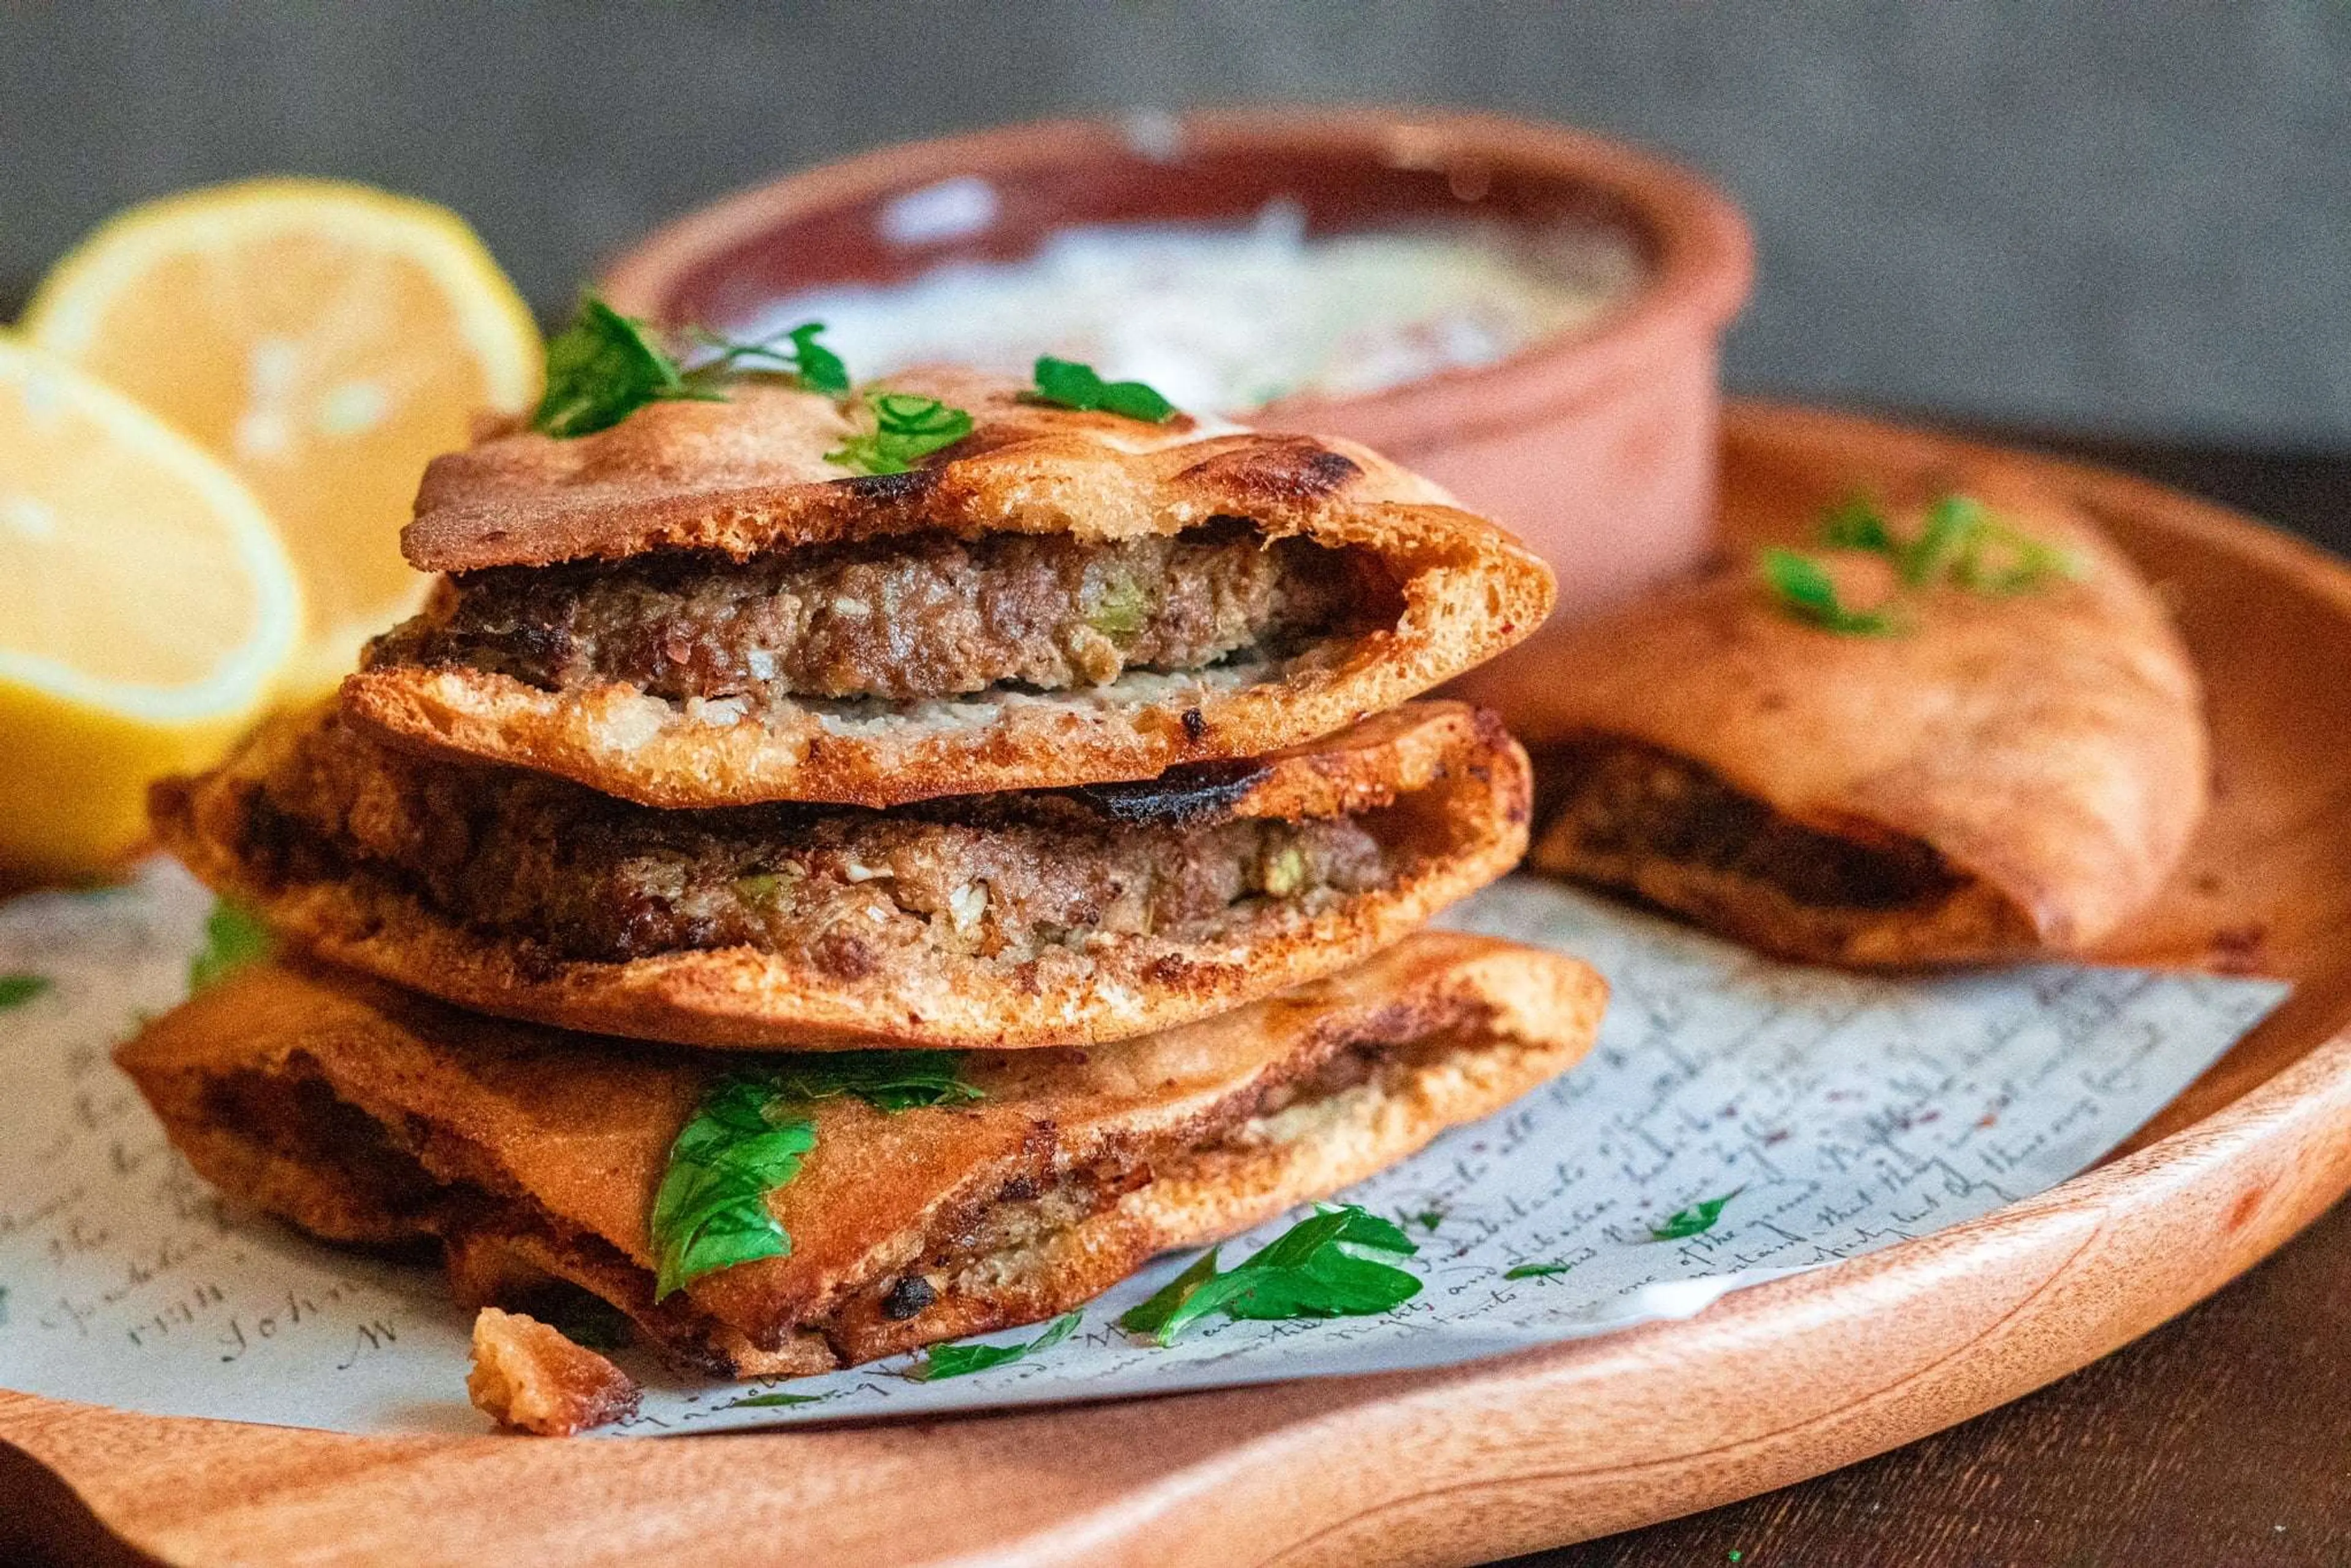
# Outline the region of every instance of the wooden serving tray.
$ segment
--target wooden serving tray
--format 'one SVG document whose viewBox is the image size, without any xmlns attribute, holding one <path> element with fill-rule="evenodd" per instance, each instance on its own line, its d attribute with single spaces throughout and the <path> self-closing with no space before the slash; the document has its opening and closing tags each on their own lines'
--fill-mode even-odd
<svg viewBox="0 0 2351 1568">
<path fill-rule="evenodd" d="M 0 1392 L 0 1518 L 82 1560 L 124 1542 L 174 1563 L 553 1562 L 629 1564 L 720 1554 L 741 1563 L 1287 1564 L 1465 1563 L 1595 1536 L 1722 1503 L 1822 1472 L 1957 1423 L 2074 1370 L 2197 1301 L 2270 1252 L 2351 1186 L 2351 568 L 2224 510 L 2127 477 L 1823 413 L 1754 404 L 1732 407 L 1725 433 L 1725 514 L 1733 530 L 1870 480 L 1988 463 L 2020 465 L 2063 486 L 2103 521 L 2170 598 L 2208 679 L 2219 762 L 2215 809 L 2173 888 L 2109 953 L 2116 961 L 2260 969 L 2297 982 L 2287 1001 L 2108 1163 L 2035 1199 L 1871 1256 L 1734 1294 L 1697 1318 L 1437 1372 L 1326 1380 L 986 1416 L 683 1439 L 566 1442 L 501 1437 L 375 1438 L 130 1414 Z"/>
</svg>

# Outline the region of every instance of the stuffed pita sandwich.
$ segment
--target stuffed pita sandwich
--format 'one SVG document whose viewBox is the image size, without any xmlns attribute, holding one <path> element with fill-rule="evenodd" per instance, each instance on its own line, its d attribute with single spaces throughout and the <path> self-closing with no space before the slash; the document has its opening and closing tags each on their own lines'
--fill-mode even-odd
<svg viewBox="0 0 2351 1568">
<path fill-rule="evenodd" d="M 1467 935 L 1424 934 L 1355 970 L 1183 1029 L 1083 1051 L 713 1059 L 480 1018 L 353 976 L 273 964 L 245 969 L 152 1023 L 117 1054 L 180 1148 L 208 1180 L 328 1239 L 371 1242 L 437 1238 L 463 1299 L 526 1309 L 559 1281 L 604 1298 L 682 1361 L 742 1376 L 810 1374 L 973 1333 L 1050 1318 L 1090 1299 L 1160 1251 L 1223 1238 L 1385 1168 L 1450 1126 L 1490 1113 L 1570 1067 L 1591 1045 L 1605 988 L 1577 960 Z M 765 1169 L 748 1193 L 694 1179 L 696 1171 Z"/>
<path fill-rule="evenodd" d="M 685 812 L 640 807 L 546 775 L 425 757 L 379 743 L 332 711 L 277 720 L 212 774 L 158 784 L 152 801 L 161 837 L 203 879 L 317 954 L 482 1010 L 607 1033 L 716 1047 L 1029 1047 L 1089 1043 L 1166 1028 L 1358 963 L 1510 868 L 1524 852 L 1531 789 L 1525 756 L 1492 716 L 1458 703 L 1411 703 L 1338 735 L 1263 758 L 1194 766 L 1144 782 L 934 800 L 887 810 L 787 803 Z"/>
<path fill-rule="evenodd" d="M 1476 683 L 1475 695 L 1502 709 L 1539 758 L 1539 824 L 1533 866 L 1632 893 L 1766 951 L 1794 958 L 1861 966 L 1907 966 L 2083 952 L 2114 931 L 2153 896 L 2179 859 L 2207 802 L 2206 735 L 2198 675 L 2163 607 L 2126 559 L 2059 497 L 1988 481 L 1965 494 L 1922 492 L 1900 505 L 1833 513 L 1828 527 L 1845 545 L 1802 559 L 1846 576 L 1817 575 L 1784 553 L 1755 558 L 1593 622 L 1557 629 L 1519 664 Z"/>
<path fill-rule="evenodd" d="M 1184 414 L 1160 423 L 1031 404 L 1012 382 L 942 370 L 904 374 L 848 403 L 780 385 L 740 384 L 722 402 L 655 402 L 609 428 L 569 440 L 512 428 L 431 465 L 402 545 L 413 566 L 445 576 L 423 614 L 374 643 L 343 693 L 353 718 L 409 744 L 543 770 L 651 806 L 695 808 L 796 798 L 881 807 L 932 797 L 1149 778 L 1175 766 L 1259 755 L 1332 732 L 1411 697 L 1517 642 L 1548 613 L 1554 584 L 1542 562 L 1432 486 L 1358 445 L 1298 435 L 1207 432 Z M 904 405 L 969 414 L 970 434 L 901 472 L 857 473 L 862 426 Z"/>
</svg>

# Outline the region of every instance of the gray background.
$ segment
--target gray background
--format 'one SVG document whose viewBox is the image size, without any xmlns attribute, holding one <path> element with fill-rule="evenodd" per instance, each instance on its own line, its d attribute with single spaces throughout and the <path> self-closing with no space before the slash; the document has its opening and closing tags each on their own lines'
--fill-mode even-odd
<svg viewBox="0 0 2351 1568">
<path fill-rule="evenodd" d="M 269 170 L 351 175 L 443 199 L 473 219 L 542 311 L 559 309 L 597 259 L 660 219 L 760 176 L 875 144 L 1044 114 L 1224 101 L 1357 99 L 1476 106 L 1573 120 L 1668 149 L 1720 180 L 1748 206 L 1761 235 L 1761 288 L 1729 348 L 1735 386 L 1996 420 L 2289 448 L 2351 446 L 2351 0 L 2190 5 L 2179 0 L 1842 5 L 1338 3 L 1140 0 L 841 0 L 832 5 L 653 4 L 35 5 L 0 1 L 0 300 L 17 298 L 51 256 L 119 204 L 196 183 Z"/>
</svg>

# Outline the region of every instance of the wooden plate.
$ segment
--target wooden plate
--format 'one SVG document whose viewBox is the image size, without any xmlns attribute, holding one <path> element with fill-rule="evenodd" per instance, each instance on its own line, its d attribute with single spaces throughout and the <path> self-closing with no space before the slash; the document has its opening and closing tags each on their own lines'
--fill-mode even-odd
<svg viewBox="0 0 2351 1568">
<path fill-rule="evenodd" d="M 2172 890 L 2112 951 L 2126 961 L 2258 968 L 2298 982 L 2285 1004 L 2112 1160 L 2037 1199 L 1875 1255 L 1733 1295 L 1698 1318 L 1440 1372 L 1332 1380 L 925 1423 L 686 1439 L 572 1443 L 484 1437 L 377 1438 L 138 1416 L 0 1393 L 0 1437 L 54 1472 L 119 1539 L 177 1563 L 536 1561 L 627 1564 L 713 1557 L 809 1567 L 868 1563 L 1334 1564 L 1468 1563 L 1598 1535 L 1729 1501 L 1880 1452 L 1986 1410 L 2083 1365 L 2202 1298 L 2274 1249 L 2351 1185 L 2351 569 L 2226 511 L 2113 475 L 1821 413 L 1750 404 L 1728 417 L 1724 507 L 1734 530 L 1889 474 L 2022 464 L 2064 487 L 2101 518 L 2172 598 L 2210 683 L 2219 770 L 2216 810 Z M 77 1556 L 105 1542 L 60 1487 L 22 1459 L 0 1469 L 5 1514 L 77 1531 Z"/>
</svg>

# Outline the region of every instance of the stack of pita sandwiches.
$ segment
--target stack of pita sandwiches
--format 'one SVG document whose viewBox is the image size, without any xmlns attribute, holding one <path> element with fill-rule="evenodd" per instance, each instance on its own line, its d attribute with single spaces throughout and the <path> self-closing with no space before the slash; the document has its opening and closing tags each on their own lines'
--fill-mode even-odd
<svg viewBox="0 0 2351 1568">
<path fill-rule="evenodd" d="M 436 1241 L 466 1302 L 526 1312 L 586 1291 L 678 1362 L 737 1377 L 806 1375 L 1065 1312 L 1166 1249 L 1217 1239 L 1364 1177 L 1565 1071 L 1591 1044 L 1604 987 L 1573 957 L 1421 928 L 1437 912 L 1512 867 L 1526 848 L 1531 785 L 1525 755 L 1489 712 L 1418 695 L 1514 643 L 1545 617 L 1553 584 L 1542 563 L 1433 486 L 1353 444 L 1047 405 L 1017 383 L 935 371 L 845 398 L 747 377 L 712 401 L 664 397 L 586 434 L 505 427 L 431 465 L 403 547 L 438 581 L 423 612 L 376 643 L 331 706 L 277 719 L 213 772 L 157 786 L 158 831 L 200 877 L 277 933 L 278 956 L 204 990 L 122 1049 L 120 1059 L 199 1171 L 230 1192 L 339 1241 Z M 624 1407 L 626 1380 L 531 1318 L 486 1310 L 476 1333 L 476 1398 L 517 1424 L 570 1430 Z M 910 463 L 893 459 L 892 420 L 954 435 Z"/>
</svg>

